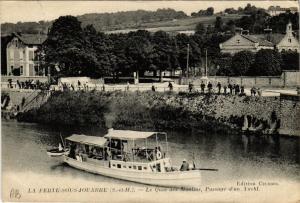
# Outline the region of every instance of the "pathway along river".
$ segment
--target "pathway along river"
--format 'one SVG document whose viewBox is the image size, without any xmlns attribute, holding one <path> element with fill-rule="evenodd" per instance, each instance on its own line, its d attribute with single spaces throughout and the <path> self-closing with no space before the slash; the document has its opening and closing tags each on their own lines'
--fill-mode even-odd
<svg viewBox="0 0 300 203">
<path fill-rule="evenodd" d="M 259 181 L 277 183 L 279 191 L 283 190 L 279 187 L 285 185 L 284 187 L 299 185 L 299 155 L 300 139 L 297 137 L 280 137 L 276 139 L 272 137 L 255 136 L 231 135 L 194 133 L 188 134 L 189 133 L 168 132 L 168 138 L 170 150 L 170 155 L 175 165 L 180 165 L 184 157 L 191 161 L 194 153 L 196 166 L 203 168 L 218 168 L 218 172 L 203 171 L 203 186 L 210 186 L 220 187 L 224 185 L 231 186 L 237 186 L 237 181 L 255 182 L 257 186 Z M 59 136 L 60 132 L 64 138 L 74 133 L 83 133 L 89 135 L 94 135 L 103 136 L 105 131 L 95 128 L 79 128 L 75 129 L 61 128 L 54 126 L 48 126 L 36 124 L 20 123 L 13 121 L 2 121 L 2 160 L 3 180 L 5 183 L 3 189 L 3 195 L 5 196 L 14 188 L 20 189 L 23 195 L 31 200 L 40 197 L 32 195 L 29 190 L 33 188 L 66 188 L 97 187 L 116 188 L 132 187 L 144 192 L 145 185 L 138 184 L 114 179 L 92 174 L 75 169 L 61 163 L 60 159 L 55 159 L 49 158 L 46 154 L 46 149 L 57 145 L 60 140 Z M 68 200 L 74 200 L 72 195 L 65 196 L 65 191 L 61 194 Z M 260 188 L 260 190 L 268 191 L 268 188 Z M 50 190 L 45 196 L 46 195 L 52 195 Z"/>
</svg>

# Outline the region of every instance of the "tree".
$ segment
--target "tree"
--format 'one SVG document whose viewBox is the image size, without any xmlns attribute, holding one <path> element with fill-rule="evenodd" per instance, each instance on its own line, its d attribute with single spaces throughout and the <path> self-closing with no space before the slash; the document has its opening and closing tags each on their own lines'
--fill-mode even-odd
<svg viewBox="0 0 300 203">
<path fill-rule="evenodd" d="M 217 16 L 216 19 L 214 28 L 215 30 L 215 32 L 221 32 L 223 29 L 223 21 L 221 17 L 219 16 Z"/>
<path fill-rule="evenodd" d="M 203 35 L 206 34 L 206 28 L 202 23 L 198 23 L 196 26 L 195 30 L 195 34 L 199 35 Z"/>
<path fill-rule="evenodd" d="M 294 51 L 286 51 L 288 52 L 283 52 L 281 53 L 282 59 L 281 69 L 284 70 L 298 70 L 299 68 L 299 60 L 300 54 Z"/>
<path fill-rule="evenodd" d="M 43 49 L 39 51 L 45 53 L 45 66 L 50 67 L 58 66 L 62 74 L 71 76 L 76 75 L 81 75 L 82 71 L 85 67 L 85 64 L 90 56 L 88 56 L 85 50 L 85 40 L 81 24 L 76 17 L 70 16 L 63 16 L 55 20 L 51 28 L 47 39 L 42 47 Z M 54 67 L 52 71 L 55 71 Z"/>
<path fill-rule="evenodd" d="M 212 7 L 208 7 L 206 11 L 206 15 L 208 15 L 209 16 L 214 14 L 214 8 Z"/>
<path fill-rule="evenodd" d="M 280 54 L 277 51 L 268 49 L 261 49 L 256 53 L 254 62 L 250 68 L 249 71 L 248 75 L 255 76 L 273 76 L 280 75 L 281 73 L 281 69 L 280 65 L 282 62 Z"/>
<path fill-rule="evenodd" d="M 235 76 L 242 76 L 246 75 L 249 71 L 249 69 L 254 61 L 254 55 L 252 52 L 248 51 L 243 51 L 236 53 L 232 58 L 231 68 L 232 70 L 232 74 Z"/>
<path fill-rule="evenodd" d="M 159 31 L 155 33 L 154 34 L 152 38 L 153 50 L 153 56 L 152 65 L 150 68 L 154 70 L 160 70 L 160 74 L 162 70 L 173 70 L 178 67 L 177 54 L 175 48 L 174 50 L 175 46 L 173 39 L 165 32 L 163 31 Z"/>
</svg>

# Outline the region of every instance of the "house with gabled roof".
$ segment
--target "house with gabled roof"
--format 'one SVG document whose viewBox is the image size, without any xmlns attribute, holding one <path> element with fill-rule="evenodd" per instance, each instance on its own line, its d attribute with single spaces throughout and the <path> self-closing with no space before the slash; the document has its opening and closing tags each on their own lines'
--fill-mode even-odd
<svg viewBox="0 0 300 203">
<path fill-rule="evenodd" d="M 220 47 L 221 53 L 225 53 L 234 54 L 241 51 L 249 51 L 256 52 L 262 49 L 276 49 L 281 52 L 282 51 L 293 51 L 300 52 L 299 40 L 294 36 L 291 23 L 287 23 L 286 34 L 280 34 L 276 33 L 272 34 L 272 29 L 265 29 L 265 34 L 252 35 L 246 34 L 238 33 L 234 36 L 228 40 L 224 42 L 219 45 Z"/>
<path fill-rule="evenodd" d="M 246 35 L 244 34 L 237 33 L 237 34 L 228 40 L 220 44 L 221 53 L 225 53 L 234 54 L 241 51 L 247 51 L 256 52 L 260 50 L 261 49 L 274 49 L 274 44 L 264 39 L 258 38 L 255 36 L 247 34 Z"/>
<path fill-rule="evenodd" d="M 26 76 L 37 76 L 44 75 L 44 71 L 40 70 L 39 61 L 35 58 L 36 51 L 45 41 L 48 35 L 36 34 L 29 34 L 13 33 L 11 39 L 8 43 L 6 47 L 7 70 L 7 75 Z"/>
</svg>

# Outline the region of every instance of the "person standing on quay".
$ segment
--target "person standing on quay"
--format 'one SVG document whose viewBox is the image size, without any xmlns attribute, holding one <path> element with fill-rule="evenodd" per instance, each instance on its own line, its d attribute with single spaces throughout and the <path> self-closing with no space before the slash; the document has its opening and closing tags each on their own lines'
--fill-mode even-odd
<svg viewBox="0 0 300 203">
<path fill-rule="evenodd" d="M 203 82 L 204 81 L 201 81 L 201 86 L 200 84 L 201 89 L 201 93 L 205 94 L 204 93 L 205 85 Z"/>
<path fill-rule="evenodd" d="M 173 89 L 173 86 L 171 82 L 170 81 L 168 86 L 170 91 L 174 90 Z"/>
<path fill-rule="evenodd" d="M 236 84 L 234 84 L 232 88 L 232 92 L 233 90 L 232 94 L 236 94 L 235 89 L 236 91 Z"/>
<path fill-rule="evenodd" d="M 209 82 L 207 86 L 208 88 L 208 92 L 211 93 L 212 89 L 212 84 Z"/>
<path fill-rule="evenodd" d="M 228 87 L 230 91 L 231 96 L 233 92 L 232 91 L 232 86 L 229 82 Z"/>
<path fill-rule="evenodd" d="M 240 89 L 239 85 L 237 83 L 235 90 L 235 94 L 238 95 L 239 95 Z"/>
<path fill-rule="evenodd" d="M 218 92 L 219 95 L 221 92 L 221 85 L 219 81 L 217 84 Z"/>
<path fill-rule="evenodd" d="M 227 93 L 227 86 L 225 84 L 223 87 L 224 91 L 224 95 L 228 94 Z"/>
<path fill-rule="evenodd" d="M 193 85 L 190 81 L 189 83 L 189 92 L 192 92 L 193 88 Z"/>
<path fill-rule="evenodd" d="M 245 96 L 243 95 L 245 95 L 244 90 L 244 86 L 242 84 L 241 89 L 241 95 Z"/>
<path fill-rule="evenodd" d="M 156 90 L 154 84 L 152 83 L 151 91 L 152 90 L 154 93 Z"/>
</svg>

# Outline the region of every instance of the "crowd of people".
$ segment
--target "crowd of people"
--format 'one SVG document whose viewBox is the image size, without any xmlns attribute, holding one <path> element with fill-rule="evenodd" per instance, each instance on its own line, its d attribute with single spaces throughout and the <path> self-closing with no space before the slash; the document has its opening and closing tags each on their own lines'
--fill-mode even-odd
<svg viewBox="0 0 300 203">
<path fill-rule="evenodd" d="M 28 79 L 30 80 L 20 81 L 18 80 L 15 82 L 14 83 L 12 79 L 8 79 L 8 88 L 15 88 L 13 87 L 20 89 L 35 89 L 48 90 L 49 88 L 49 84 L 44 82 L 40 82 L 39 80 Z"/>
<path fill-rule="evenodd" d="M 219 81 L 213 88 L 213 84 L 209 81 L 206 85 L 203 80 L 201 81 L 200 88 L 200 93 L 204 94 L 205 93 L 211 94 L 211 93 L 235 95 L 239 95 L 241 96 L 246 95 L 245 91 L 245 87 L 242 85 L 229 83 L 223 86 Z M 12 79 L 8 79 L 8 88 L 30 89 L 34 89 L 49 90 L 51 86 L 47 83 L 41 82 L 39 80 L 35 80 L 29 79 L 31 80 L 21 81 L 21 83 L 18 79 L 14 85 Z M 83 82 L 79 80 L 75 83 L 60 83 L 57 88 L 62 91 L 69 91 L 67 90 L 75 91 L 80 90 L 87 91 L 91 90 L 98 89 L 96 85 L 92 85 L 87 82 Z M 256 95 L 261 96 L 263 91 L 259 88 L 253 87 L 250 90 L 251 97 Z M 191 92 L 197 91 L 197 90 L 192 82 L 189 82 L 188 87 L 188 91 Z M 168 87 L 169 91 L 173 91 L 174 86 L 172 82 L 168 82 Z M 129 81 L 125 86 L 125 91 L 130 91 L 130 86 Z M 152 83 L 151 89 L 153 92 L 157 91 L 157 87 Z M 106 88 L 104 83 L 100 88 L 101 91 L 105 91 Z"/>
<path fill-rule="evenodd" d="M 230 83 L 225 85 L 221 85 L 220 81 L 216 84 L 216 88 L 213 88 L 213 86 L 211 82 L 208 82 L 207 85 L 202 81 L 200 85 L 200 91 L 203 95 L 206 92 L 210 94 L 210 93 L 225 94 L 245 96 L 246 95 L 245 91 L 245 88 L 242 84 L 241 86 L 238 84 L 232 84 Z M 250 90 L 251 96 L 256 96 L 256 92 L 260 97 L 262 94 L 262 92 L 260 88 L 252 87 Z M 195 87 L 194 87 L 193 83 L 189 82 L 188 88 L 189 92 L 191 92 L 195 91 Z"/>
</svg>

